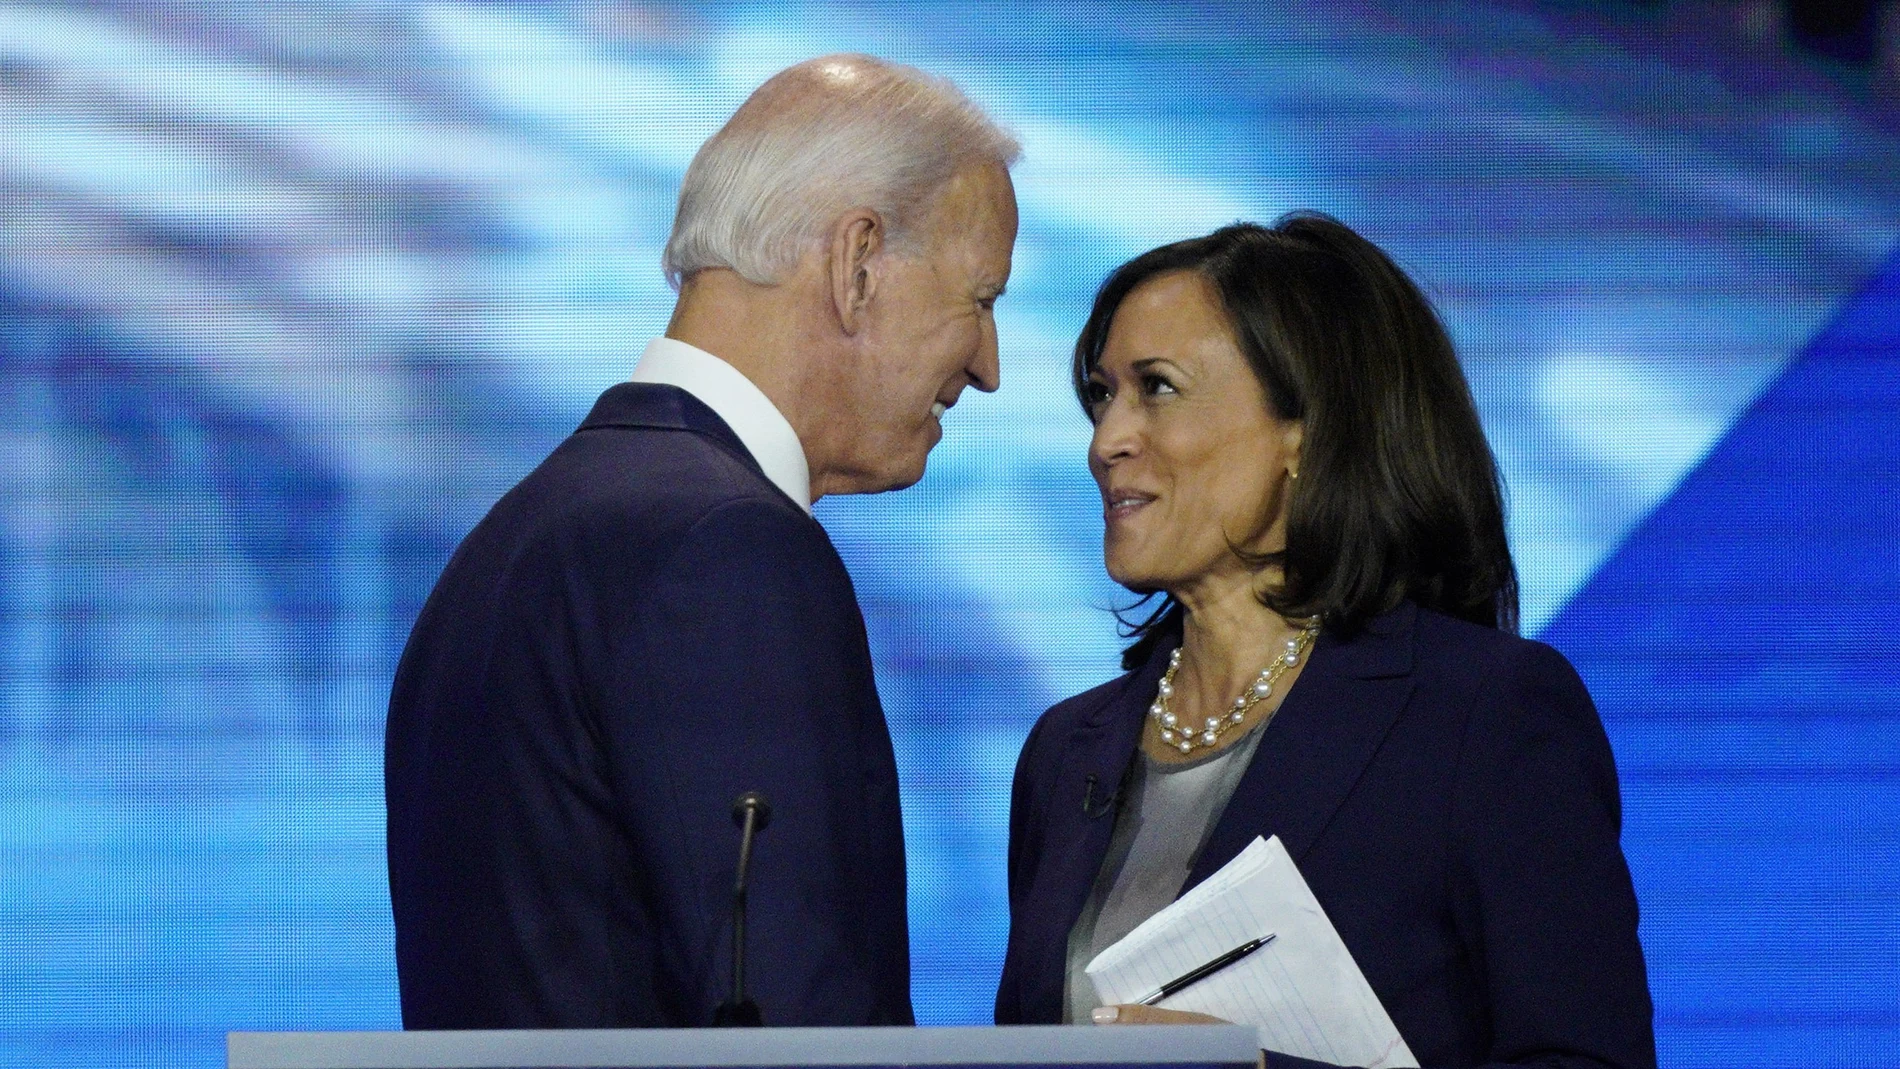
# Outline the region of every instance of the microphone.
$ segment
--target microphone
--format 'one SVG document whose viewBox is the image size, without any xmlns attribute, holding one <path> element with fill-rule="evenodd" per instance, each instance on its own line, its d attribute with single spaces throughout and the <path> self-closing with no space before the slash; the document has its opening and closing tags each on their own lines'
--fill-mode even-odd
<svg viewBox="0 0 1900 1069">
<path fill-rule="evenodd" d="M 732 994 L 716 1008 L 712 1024 L 723 1027 L 757 1027 L 763 1025 L 759 1007 L 746 996 L 745 975 L 745 942 L 748 868 L 755 835 L 768 825 L 771 813 L 770 805 L 761 793 L 748 790 L 736 799 L 732 808 L 733 821 L 741 828 L 741 840 L 732 901 L 733 937 Z"/>
</svg>

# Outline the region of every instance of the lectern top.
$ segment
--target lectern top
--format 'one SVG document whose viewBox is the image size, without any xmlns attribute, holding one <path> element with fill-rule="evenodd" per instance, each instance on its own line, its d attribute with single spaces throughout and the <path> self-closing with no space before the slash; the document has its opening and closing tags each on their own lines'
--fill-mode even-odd
<svg viewBox="0 0 1900 1069">
<path fill-rule="evenodd" d="M 823 1028 L 271 1033 L 229 1033 L 227 1069 L 636 1069 L 703 1067 L 798 1067 L 1009 1066 L 1019 1067 L 1164 1066 L 1174 1069 L 1255 1066 L 1258 1052 L 1256 1031 L 1243 1026 L 1150 1026 L 1128 1027 L 1011 1026 L 927 1028 Z"/>
</svg>

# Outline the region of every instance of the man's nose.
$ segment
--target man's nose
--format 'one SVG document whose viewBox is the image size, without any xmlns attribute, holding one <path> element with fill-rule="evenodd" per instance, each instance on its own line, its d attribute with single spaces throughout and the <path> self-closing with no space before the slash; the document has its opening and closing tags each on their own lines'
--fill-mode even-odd
<svg viewBox="0 0 1900 1069">
<path fill-rule="evenodd" d="M 997 334 L 993 326 L 986 331 L 975 356 L 966 369 L 973 385 L 982 392 L 995 392 L 1000 386 L 1000 358 Z"/>
</svg>

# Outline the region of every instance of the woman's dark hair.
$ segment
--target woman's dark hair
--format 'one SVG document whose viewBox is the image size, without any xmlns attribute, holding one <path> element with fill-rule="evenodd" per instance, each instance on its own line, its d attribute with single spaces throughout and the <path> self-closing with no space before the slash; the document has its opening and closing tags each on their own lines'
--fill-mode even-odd
<svg viewBox="0 0 1900 1069">
<path fill-rule="evenodd" d="M 1329 629 L 1348 634 L 1405 599 L 1471 622 L 1514 631 L 1517 624 L 1517 580 L 1505 533 L 1502 485 L 1470 391 L 1449 338 L 1427 298 L 1384 252 L 1340 222 L 1317 212 L 1295 212 L 1266 227 L 1245 223 L 1152 250 L 1119 267 L 1103 282 L 1076 346 L 1073 371 L 1077 395 L 1088 409 L 1088 379 L 1100 361 L 1117 308 L 1133 289 L 1162 273 L 1193 270 L 1214 284 L 1234 335 L 1278 418 L 1303 421 L 1299 474 L 1287 502 L 1286 549 L 1257 560 L 1281 566 L 1284 582 L 1262 594 L 1263 603 L 1289 618 L 1319 617 Z M 1184 612 L 1166 597 L 1152 615 L 1129 630 L 1138 639 L 1123 657 L 1127 668 L 1143 663 L 1160 637 L 1180 628 Z"/>
</svg>

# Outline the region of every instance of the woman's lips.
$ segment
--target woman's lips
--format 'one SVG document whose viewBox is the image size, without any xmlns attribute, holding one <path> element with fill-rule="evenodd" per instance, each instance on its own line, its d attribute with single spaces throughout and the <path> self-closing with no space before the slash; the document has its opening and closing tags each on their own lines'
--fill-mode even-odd
<svg viewBox="0 0 1900 1069">
<path fill-rule="evenodd" d="M 1127 519 L 1156 499 L 1153 495 L 1129 491 L 1114 491 L 1105 498 L 1105 518 L 1110 521 Z"/>
</svg>

